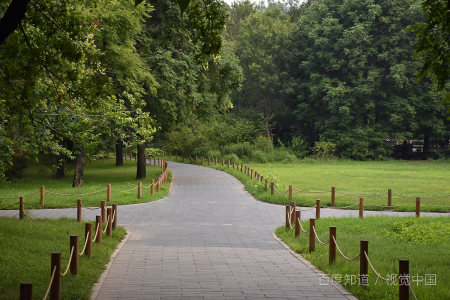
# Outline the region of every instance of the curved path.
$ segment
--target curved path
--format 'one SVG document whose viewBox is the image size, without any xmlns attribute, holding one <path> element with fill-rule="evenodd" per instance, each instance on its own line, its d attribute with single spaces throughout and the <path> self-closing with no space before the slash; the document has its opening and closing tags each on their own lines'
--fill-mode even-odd
<svg viewBox="0 0 450 300">
<path fill-rule="evenodd" d="M 239 181 L 227 173 L 199 166 L 169 162 L 175 180 L 169 196 L 159 201 L 118 207 L 118 222 L 131 233 L 106 272 L 102 276 L 100 283 L 94 287 L 93 299 L 262 299 L 266 298 L 285 299 L 356 299 L 341 287 L 326 285 L 317 272 L 292 255 L 272 235 L 274 229 L 284 223 L 285 207 L 256 201 L 244 188 Z M 33 210 L 35 217 L 58 217 L 63 216 L 76 217 L 76 210 L 72 209 Z M 322 216 L 358 215 L 358 211 L 346 211 L 322 209 Z M 100 209 L 84 209 L 83 218 L 92 219 L 100 213 Z M 314 210 L 302 213 L 302 218 L 314 217 Z M 14 215 L 18 211 L 0 211 L 1 215 Z M 412 213 L 391 213 L 398 215 L 412 215 Z M 365 214 L 380 214 L 380 212 L 365 212 Z"/>
</svg>

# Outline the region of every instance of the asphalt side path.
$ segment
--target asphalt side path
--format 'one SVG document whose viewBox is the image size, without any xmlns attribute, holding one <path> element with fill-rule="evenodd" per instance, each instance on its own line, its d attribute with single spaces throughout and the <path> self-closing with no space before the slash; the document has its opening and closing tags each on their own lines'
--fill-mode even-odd
<svg viewBox="0 0 450 300">
<path fill-rule="evenodd" d="M 168 197 L 155 202 L 122 206 L 118 206 L 118 223 L 129 231 L 130 235 L 94 289 L 92 299 L 264 299 L 268 298 L 283 299 L 356 299 L 343 288 L 330 285 L 314 270 L 295 257 L 271 235 L 275 228 L 284 224 L 286 207 L 257 201 L 247 192 L 239 181 L 227 173 L 204 167 L 173 162 L 168 163 L 175 178 L 172 189 Z M 76 217 L 76 209 L 45 209 L 32 211 L 36 217 Z M 358 211 L 321 209 L 321 216 L 358 216 Z M 100 213 L 100 209 L 83 209 L 83 219 L 93 220 Z M 365 212 L 365 215 L 413 215 L 414 213 Z M 0 216 L 16 216 L 18 211 L 0 211 Z M 302 218 L 315 217 L 315 210 L 302 212 Z"/>
</svg>

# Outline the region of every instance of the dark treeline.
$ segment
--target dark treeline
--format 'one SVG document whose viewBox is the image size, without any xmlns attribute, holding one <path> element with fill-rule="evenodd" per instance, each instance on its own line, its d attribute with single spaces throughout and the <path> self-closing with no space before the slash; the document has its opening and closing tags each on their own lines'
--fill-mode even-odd
<svg viewBox="0 0 450 300">
<path fill-rule="evenodd" d="M 233 127 L 246 125 L 245 137 L 239 136 L 235 129 L 230 129 L 228 140 L 220 139 L 223 144 L 244 141 L 254 142 L 257 136 L 262 135 L 273 140 L 273 144 L 301 148 L 312 153 L 314 149 L 330 146 L 337 156 L 354 159 L 379 159 L 390 156 L 393 151 L 392 142 L 404 144 L 404 153 L 410 152 L 407 140 L 423 140 L 423 154 L 409 157 L 422 158 L 447 156 L 449 152 L 450 124 L 447 118 L 448 104 L 440 103 L 444 96 L 429 79 L 416 80 L 421 66 L 413 55 L 416 43 L 416 32 L 407 28 L 424 19 L 419 0 L 394 1 L 390 0 L 355 1 L 337 0 L 309 0 L 302 3 L 289 2 L 281 3 L 269 2 L 268 7 L 255 5 L 248 1 L 235 2 L 231 5 L 224 35 L 224 39 L 239 59 L 244 78 L 240 88 L 231 93 L 232 108 L 214 121 Z M 185 147 L 166 142 L 167 149 L 189 150 L 201 146 L 211 149 L 222 145 L 207 137 L 198 124 L 190 126 L 191 136 L 196 136 L 195 143 Z"/>
</svg>

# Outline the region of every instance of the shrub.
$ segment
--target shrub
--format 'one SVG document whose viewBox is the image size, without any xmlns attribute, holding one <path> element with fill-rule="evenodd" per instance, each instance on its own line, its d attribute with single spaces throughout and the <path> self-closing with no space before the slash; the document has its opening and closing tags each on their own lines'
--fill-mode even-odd
<svg viewBox="0 0 450 300">
<path fill-rule="evenodd" d="M 231 164 L 233 163 L 231 162 L 240 162 L 240 160 L 238 156 L 234 154 L 229 154 L 227 155 L 222 157 L 225 161 L 226 164 L 229 159 Z"/>
<path fill-rule="evenodd" d="M 267 160 L 266 153 L 260 150 L 254 150 L 252 160 L 256 162 L 263 163 L 267 163 Z"/>
<path fill-rule="evenodd" d="M 312 150 L 318 158 L 330 159 L 334 157 L 335 153 L 336 153 L 337 145 L 333 143 L 325 141 L 319 141 L 321 142 L 316 142 Z"/>
<path fill-rule="evenodd" d="M 289 149 L 283 148 L 276 148 L 272 153 L 267 155 L 268 160 L 271 162 L 281 162 L 290 163 L 295 162 L 297 161 L 297 157 L 288 150 Z"/>
<path fill-rule="evenodd" d="M 208 151 L 206 156 L 212 158 L 212 159 L 215 158 L 220 158 L 221 156 L 221 152 L 218 150 L 212 150 Z"/>
<path fill-rule="evenodd" d="M 255 143 L 255 149 L 258 150 L 262 151 L 266 153 L 269 153 L 273 151 L 273 142 L 272 138 L 264 136 L 260 136 L 256 138 Z"/>
<path fill-rule="evenodd" d="M 295 154 L 298 158 L 303 158 L 309 155 L 308 145 L 299 137 L 294 136 L 290 144 L 290 149 L 294 155 Z"/>
<path fill-rule="evenodd" d="M 243 159 L 251 159 L 253 150 L 252 146 L 249 143 L 245 142 L 247 143 L 238 144 L 234 144 L 226 146 L 221 151 L 223 156 L 231 154 L 234 154 Z"/>
</svg>

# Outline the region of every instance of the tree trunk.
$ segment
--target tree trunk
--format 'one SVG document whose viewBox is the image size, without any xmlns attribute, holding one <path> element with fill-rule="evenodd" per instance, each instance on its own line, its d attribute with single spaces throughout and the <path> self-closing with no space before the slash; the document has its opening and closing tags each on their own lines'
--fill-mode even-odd
<svg viewBox="0 0 450 300">
<path fill-rule="evenodd" d="M 136 177 L 137 179 L 141 179 L 146 178 L 146 158 L 145 147 L 145 143 L 141 143 L 143 144 L 137 146 L 138 153 L 137 154 L 137 173 Z"/>
<path fill-rule="evenodd" d="M 83 185 L 83 174 L 85 166 L 84 152 L 76 155 L 76 165 L 73 182 L 73 187 L 82 187 Z"/>
<path fill-rule="evenodd" d="M 0 46 L 4 42 L 11 33 L 17 28 L 19 24 L 25 16 L 27 6 L 30 0 L 13 0 L 10 4 L 3 16 L 0 20 Z"/>
<path fill-rule="evenodd" d="M 427 131 L 424 135 L 424 136 L 423 153 L 425 154 L 429 154 L 430 150 L 429 152 L 430 144 L 430 136 Z"/>
<path fill-rule="evenodd" d="M 123 150 L 122 152 L 123 147 L 123 143 L 121 139 L 118 139 L 116 142 L 116 166 L 123 166 Z"/>
</svg>

